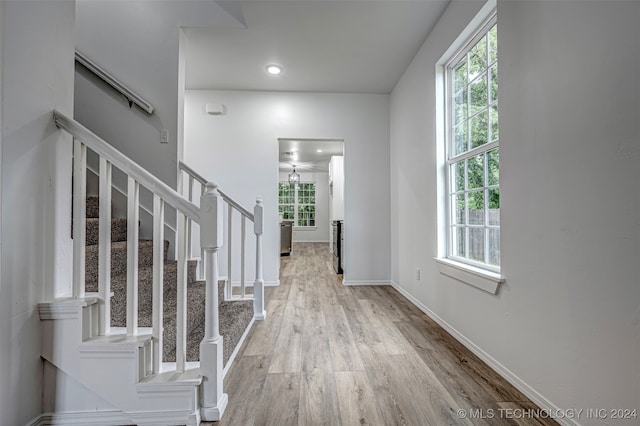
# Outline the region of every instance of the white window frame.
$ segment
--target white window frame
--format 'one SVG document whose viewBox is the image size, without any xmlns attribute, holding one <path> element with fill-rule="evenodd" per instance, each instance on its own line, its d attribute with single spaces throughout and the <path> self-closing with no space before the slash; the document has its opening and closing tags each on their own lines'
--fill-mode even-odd
<svg viewBox="0 0 640 426">
<path fill-rule="evenodd" d="M 453 130 L 454 108 L 452 100 L 453 96 L 453 68 L 497 22 L 495 3 L 488 3 L 440 61 L 436 72 L 441 87 L 436 91 L 443 110 L 437 110 L 438 120 L 441 127 L 438 133 L 439 170 L 438 174 L 439 200 L 438 215 L 439 219 L 438 248 L 438 256 L 434 259 L 441 273 L 496 295 L 500 283 L 504 282 L 501 272 L 500 266 L 475 261 L 469 258 L 456 256 L 453 252 L 454 247 L 453 222 L 455 211 L 455 188 L 453 188 L 451 165 L 499 147 L 499 139 L 450 157 L 453 150 Z M 486 165 L 485 166 L 484 186 L 473 189 L 484 191 L 484 201 L 485 221 L 481 227 L 485 228 L 485 253 L 487 253 L 487 241 L 486 232 L 488 207 Z M 461 193 L 467 195 L 470 189 L 465 186 Z M 463 227 L 470 230 L 467 218 Z M 491 103 L 488 99 L 487 113 L 489 113 Z M 465 167 L 465 185 L 467 181 L 466 165 Z M 466 235 L 466 247 L 468 247 L 468 235 Z M 490 80 L 486 89 L 490 91 Z M 464 208 L 466 216 L 468 208 Z M 468 118 L 467 125 L 472 121 Z"/>
<path fill-rule="evenodd" d="M 314 181 L 301 181 L 299 184 L 295 185 L 294 194 L 294 210 L 293 229 L 303 231 L 311 231 L 317 229 L 317 225 L 312 225 L 302 226 L 298 225 L 299 213 L 299 206 L 314 206 L 314 223 L 317 223 L 317 199 L 316 201 L 317 193 L 317 183 Z M 313 184 L 315 193 L 314 198 L 314 204 L 299 204 L 298 200 L 298 196 L 299 186 L 304 184 Z M 279 184 L 284 184 L 291 185 L 288 181 L 280 181 Z M 280 206 L 279 199 L 278 201 L 278 212 Z"/>
</svg>

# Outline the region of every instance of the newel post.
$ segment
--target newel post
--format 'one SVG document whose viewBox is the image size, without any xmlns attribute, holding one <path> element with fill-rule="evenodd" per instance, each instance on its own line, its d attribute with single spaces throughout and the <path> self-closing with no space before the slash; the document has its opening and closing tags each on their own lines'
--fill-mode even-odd
<svg viewBox="0 0 640 426">
<path fill-rule="evenodd" d="M 204 421 L 218 421 L 222 416 L 227 404 L 228 398 L 223 392 L 223 338 L 219 333 L 219 312 L 218 289 L 219 274 L 218 263 L 218 253 L 223 244 L 223 200 L 218 191 L 218 186 L 210 182 L 206 186 L 200 202 L 200 238 L 201 246 L 205 254 L 206 272 L 206 291 L 205 334 L 200 346 L 200 366 L 203 379 L 201 402 L 201 416 Z"/>
<path fill-rule="evenodd" d="M 254 232 L 256 236 L 256 279 L 254 283 L 254 320 L 264 320 L 266 317 L 266 312 L 264 306 L 264 289 L 262 251 L 262 240 L 264 216 L 264 211 L 262 198 L 258 197 L 254 209 Z"/>
</svg>

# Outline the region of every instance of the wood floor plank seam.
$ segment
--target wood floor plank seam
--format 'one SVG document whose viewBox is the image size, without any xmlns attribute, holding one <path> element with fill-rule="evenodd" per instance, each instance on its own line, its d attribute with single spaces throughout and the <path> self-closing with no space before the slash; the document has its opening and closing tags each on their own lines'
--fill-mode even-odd
<svg viewBox="0 0 640 426">
<path fill-rule="evenodd" d="M 333 271 L 331 254 L 326 243 L 294 243 L 290 257 L 281 257 L 280 286 L 265 288 L 267 320 L 255 323 L 223 383 L 230 401 L 221 421 L 202 425 L 310 425 L 402 425 L 545 426 L 557 424 L 551 419 L 492 417 L 470 419 L 469 415 L 506 410 L 532 410 L 538 407 L 403 296 L 390 286 L 344 287 L 341 276 Z"/>
</svg>

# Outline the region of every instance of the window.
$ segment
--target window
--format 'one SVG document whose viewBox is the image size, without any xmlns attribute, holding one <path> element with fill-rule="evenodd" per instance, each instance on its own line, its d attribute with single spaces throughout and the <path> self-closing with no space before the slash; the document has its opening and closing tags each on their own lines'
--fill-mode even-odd
<svg viewBox="0 0 640 426">
<path fill-rule="evenodd" d="M 315 207 L 316 183 L 301 183 L 297 185 L 281 182 L 279 185 L 278 203 L 279 209 L 279 213 L 283 215 L 283 220 L 290 220 L 294 221 L 294 226 L 299 227 L 315 227 Z"/>
<path fill-rule="evenodd" d="M 497 29 L 495 13 L 456 55 L 445 65 L 447 110 L 446 155 L 447 190 L 447 258 L 498 273 L 500 267 L 500 207 L 499 162 L 498 93 Z"/>
</svg>

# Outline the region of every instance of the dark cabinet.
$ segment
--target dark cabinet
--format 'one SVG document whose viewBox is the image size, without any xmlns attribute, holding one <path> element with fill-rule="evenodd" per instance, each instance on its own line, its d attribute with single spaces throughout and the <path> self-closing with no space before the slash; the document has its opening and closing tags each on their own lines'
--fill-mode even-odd
<svg viewBox="0 0 640 426">
<path fill-rule="evenodd" d="M 344 225 L 343 221 L 332 221 L 333 233 L 333 267 L 337 274 L 343 274 L 343 267 L 344 263 L 343 259 L 344 247 Z"/>
</svg>

